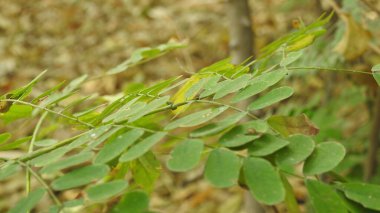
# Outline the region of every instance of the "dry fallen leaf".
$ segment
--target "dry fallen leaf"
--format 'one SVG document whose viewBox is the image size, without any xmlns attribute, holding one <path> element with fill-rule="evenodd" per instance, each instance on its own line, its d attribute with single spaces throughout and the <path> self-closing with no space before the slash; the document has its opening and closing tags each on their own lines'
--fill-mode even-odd
<svg viewBox="0 0 380 213">
<path fill-rule="evenodd" d="M 343 55 L 346 60 L 354 60 L 359 57 L 368 49 L 368 45 L 371 35 L 364 27 L 355 21 L 351 15 L 343 13 L 341 13 L 340 17 L 345 24 L 346 28 L 343 37 L 339 43 L 335 46 L 334 51 L 335 51 Z"/>
</svg>

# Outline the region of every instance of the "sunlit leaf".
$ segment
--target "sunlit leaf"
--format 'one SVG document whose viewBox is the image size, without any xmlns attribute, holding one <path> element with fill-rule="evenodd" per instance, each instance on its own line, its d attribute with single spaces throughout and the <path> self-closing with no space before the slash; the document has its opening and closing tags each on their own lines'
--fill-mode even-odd
<svg viewBox="0 0 380 213">
<path fill-rule="evenodd" d="M 294 92 L 292 88 L 291 87 L 283 86 L 285 87 L 280 87 L 272 90 L 263 96 L 252 102 L 248 107 L 249 110 L 258 110 L 264 108 L 281 101 L 290 97 L 293 93 Z"/>
<path fill-rule="evenodd" d="M 64 190 L 81 186 L 85 185 L 103 177 L 107 175 L 109 171 L 110 170 L 108 166 L 104 165 L 88 165 L 90 166 L 83 167 L 70 172 L 56 179 L 52 182 L 52 188 L 55 190 Z"/>
<path fill-rule="evenodd" d="M 31 192 L 26 196 L 28 197 L 23 198 L 16 203 L 15 206 L 7 213 L 21 213 L 28 212 L 33 209 L 42 198 L 46 192 L 45 189 L 40 188 Z"/>
<path fill-rule="evenodd" d="M 154 134 L 153 134 L 150 136 L 141 141 L 127 150 L 127 152 L 122 155 L 119 160 L 121 162 L 131 161 L 141 156 L 150 150 L 150 148 L 160 141 L 160 140 L 167 134 L 163 132 L 159 132 Z"/>
<path fill-rule="evenodd" d="M 239 177 L 239 175 L 241 164 L 239 157 L 235 155 L 235 153 L 226 149 L 218 148 L 220 149 L 214 149 L 210 154 L 207 160 L 205 168 L 205 178 L 213 185 L 221 188 L 228 187 L 232 186 L 236 184 Z"/>
<path fill-rule="evenodd" d="M 314 175 L 323 173 L 331 170 L 334 168 L 342 161 L 344 157 L 346 152 L 344 146 L 338 143 L 334 142 L 323 142 L 325 143 L 318 144 L 311 155 L 306 159 L 303 169 L 303 173 L 306 175 Z"/>
<path fill-rule="evenodd" d="M 19 147 L 23 144 L 30 141 L 32 137 L 30 136 L 27 137 L 19 138 L 14 141 L 10 142 L 0 145 L 0 150 L 10 150 L 15 149 Z"/>
<path fill-rule="evenodd" d="M 380 64 L 375 65 L 374 67 L 372 67 L 371 71 L 373 72 L 373 76 L 380 88 Z"/>
<path fill-rule="evenodd" d="M 123 180 L 115 180 L 113 181 L 92 186 L 85 190 L 86 193 L 89 199 L 93 201 L 101 201 L 105 200 L 122 192 L 127 188 L 128 184 L 129 183 Z"/>
<path fill-rule="evenodd" d="M 326 184 L 316 180 L 306 180 L 306 186 L 309 193 L 312 206 L 315 213 L 325 213 L 327 212 L 346 213 L 348 212 L 342 200 L 337 193 L 334 188 Z"/>
<path fill-rule="evenodd" d="M 143 135 L 144 131 L 139 129 L 133 129 L 116 137 L 115 139 L 105 144 L 104 146 L 97 155 L 94 161 L 95 164 L 102 164 L 108 162 L 113 159 L 120 155 L 123 152 L 130 146 L 139 138 Z"/>
<path fill-rule="evenodd" d="M 164 129 L 169 130 L 174 129 L 180 127 L 187 127 L 196 126 L 206 122 L 214 118 L 229 108 L 228 107 L 224 106 L 216 108 L 203 110 L 189 115 L 187 115 L 172 122 L 166 125 Z"/>
<path fill-rule="evenodd" d="M 347 197 L 348 198 L 361 204 L 365 207 L 371 209 L 380 211 L 380 186 L 378 185 L 371 184 L 365 183 L 344 183 L 339 186 Z"/>
<path fill-rule="evenodd" d="M 167 167 L 172 171 L 180 172 L 184 172 L 193 169 L 198 163 L 201 157 L 201 156 L 203 149 L 203 142 L 204 141 L 192 139 L 194 140 L 187 140 L 181 143 L 175 147 L 172 151 L 169 159 L 167 163 Z"/>
<path fill-rule="evenodd" d="M 21 105 L 13 104 L 7 112 L 3 114 L 0 114 L 0 119 L 2 119 L 6 124 L 14 121 L 18 119 L 31 117 L 33 108 L 31 106 L 25 105 Z"/>
<path fill-rule="evenodd" d="M 190 77 L 186 82 L 177 92 L 171 99 L 174 105 L 175 104 L 181 103 L 191 99 L 194 98 L 196 94 L 190 94 L 192 95 L 187 94 L 190 89 L 201 80 L 201 76 L 199 75 L 194 75 Z M 173 113 L 178 114 L 182 113 L 183 112 L 187 109 L 188 105 L 185 105 L 177 107 L 177 109 L 173 110 Z"/>
<path fill-rule="evenodd" d="M 285 140 L 275 136 L 271 135 L 263 135 L 248 146 L 248 153 L 252 156 L 265 156 L 273 153 L 289 144 L 289 142 Z"/>
<path fill-rule="evenodd" d="M 5 132 L 5 133 L 0 134 L 0 144 L 6 143 L 9 139 L 9 137 L 10 139 L 12 135 L 9 133 Z"/>
<path fill-rule="evenodd" d="M 245 159 L 243 168 L 245 180 L 253 196 L 260 202 L 267 205 L 273 205 L 284 201 L 285 197 L 285 190 L 280 177 L 278 173 L 275 169 L 267 160 L 260 158 L 251 157 Z"/>
<path fill-rule="evenodd" d="M 276 163 L 279 165 L 293 165 L 298 163 L 304 160 L 313 152 L 315 145 L 314 141 L 311 138 L 304 135 L 293 135 L 286 139 L 290 142 L 286 147 L 285 147 L 277 152 L 276 155 Z"/>
<path fill-rule="evenodd" d="M 319 133 L 319 128 L 314 125 L 305 114 L 300 114 L 302 115 L 294 116 L 282 116 L 278 115 L 272 116 L 267 120 L 268 124 L 275 130 L 282 135 L 286 137 L 293 134 L 315 135 Z"/>
</svg>

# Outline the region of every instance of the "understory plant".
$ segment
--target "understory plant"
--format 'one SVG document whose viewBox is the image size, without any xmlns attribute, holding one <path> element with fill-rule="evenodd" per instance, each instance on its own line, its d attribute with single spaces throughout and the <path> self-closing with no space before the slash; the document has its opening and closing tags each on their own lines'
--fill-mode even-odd
<svg viewBox="0 0 380 213">
<path fill-rule="evenodd" d="M 28 84 L 1 96 L 0 103 L 0 119 L 7 126 L 14 122 L 37 120 L 33 133 L 29 137 L 13 138 L 11 132 L 0 133 L 0 151 L 17 150 L 24 152 L 21 156 L 12 159 L 0 158 L 0 180 L 5 181 L 18 173 L 25 173 L 25 195 L 9 212 L 14 213 L 31 211 L 46 193 L 51 199 L 51 205 L 45 212 L 90 211 L 91 207 L 100 206 L 110 212 L 148 212 L 150 195 L 160 174 L 165 168 L 173 172 L 187 172 L 204 163 L 204 178 L 215 187 L 224 188 L 238 185 L 250 191 L 257 201 L 268 206 L 284 203 L 289 212 L 301 212 L 288 178 L 300 178 L 307 188 L 310 204 L 315 212 L 326 213 L 380 211 L 380 186 L 361 182 L 351 182 L 334 171 L 346 154 L 344 146 L 339 142 L 329 141 L 317 143 L 312 139 L 320 131 L 305 114 L 290 116 L 272 114 L 273 105 L 278 105 L 296 93 L 292 87 L 281 85 L 281 81 L 291 75 L 293 70 L 304 68 L 288 66 L 303 55 L 303 50 L 325 32 L 324 26 L 332 16 L 322 16 L 317 21 L 273 42 L 262 50 L 262 54 L 255 60 L 250 60 L 240 65 L 234 65 L 225 59 L 202 69 L 188 78 L 174 77 L 135 91 L 106 97 L 90 95 L 86 96 L 77 93 L 81 86 L 95 77 L 84 75 L 67 83 L 62 83 L 34 97 L 30 95 L 32 90 L 44 77 L 44 71 Z M 135 51 L 128 60 L 106 72 L 103 76 L 121 73 L 131 67 L 155 58 L 175 49 L 185 47 L 182 43 L 171 42 L 152 48 L 143 48 Z M 70 127 L 73 136 L 59 141 L 51 137 L 56 129 Z M 72 200 L 62 200 L 59 195 L 70 189 L 81 190 L 80 196 Z M 380 65 L 373 67 L 373 76 L 380 85 Z M 31 179 L 38 181 L 38 187 L 31 187 Z M 296 171 L 302 164 L 302 174 Z M 339 70 L 325 68 L 314 68 L 335 71 Z"/>
</svg>

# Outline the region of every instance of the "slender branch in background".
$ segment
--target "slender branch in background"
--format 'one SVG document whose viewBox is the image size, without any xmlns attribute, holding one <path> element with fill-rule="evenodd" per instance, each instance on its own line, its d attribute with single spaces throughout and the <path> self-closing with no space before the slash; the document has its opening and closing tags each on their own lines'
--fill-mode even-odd
<svg viewBox="0 0 380 213">
<path fill-rule="evenodd" d="M 43 121 L 46 117 L 48 113 L 49 112 L 45 111 L 40 118 L 34 130 L 31 141 L 30 142 L 29 148 L 28 152 L 29 154 L 33 152 L 34 145 L 36 138 L 41 126 Z M 28 195 L 30 191 L 31 187 L 31 179 L 29 170 L 26 170 L 26 194 Z"/>
</svg>

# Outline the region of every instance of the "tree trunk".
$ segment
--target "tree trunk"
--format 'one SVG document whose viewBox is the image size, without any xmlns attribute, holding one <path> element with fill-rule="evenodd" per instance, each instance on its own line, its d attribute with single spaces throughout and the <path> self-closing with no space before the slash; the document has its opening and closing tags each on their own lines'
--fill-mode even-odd
<svg viewBox="0 0 380 213">
<path fill-rule="evenodd" d="M 380 89 L 377 89 L 376 94 L 375 101 L 373 104 L 373 109 L 372 116 L 373 120 L 370 138 L 370 142 L 368 148 L 368 153 L 366 163 L 365 165 L 364 178 L 368 182 L 376 173 L 377 168 L 378 164 L 377 160 L 378 151 L 380 143 Z"/>
<path fill-rule="evenodd" d="M 248 58 L 252 56 L 254 48 L 253 42 L 253 38 L 252 24 L 248 0 L 228 0 L 228 5 L 227 10 L 229 22 L 229 28 L 230 40 L 229 44 L 230 48 L 230 55 L 232 58 L 232 64 L 239 64 Z M 264 213 L 265 211 L 261 205 L 253 198 L 249 191 L 246 191 L 244 195 L 246 213 Z M 242 103 L 241 107 L 246 107 L 248 103 Z"/>
<path fill-rule="evenodd" d="M 228 6 L 227 10 L 229 22 L 230 40 L 229 44 L 230 46 L 230 54 L 232 58 L 232 64 L 239 64 L 245 60 L 253 54 L 253 38 L 252 23 L 250 13 L 249 5 L 247 0 L 228 0 Z"/>
</svg>

